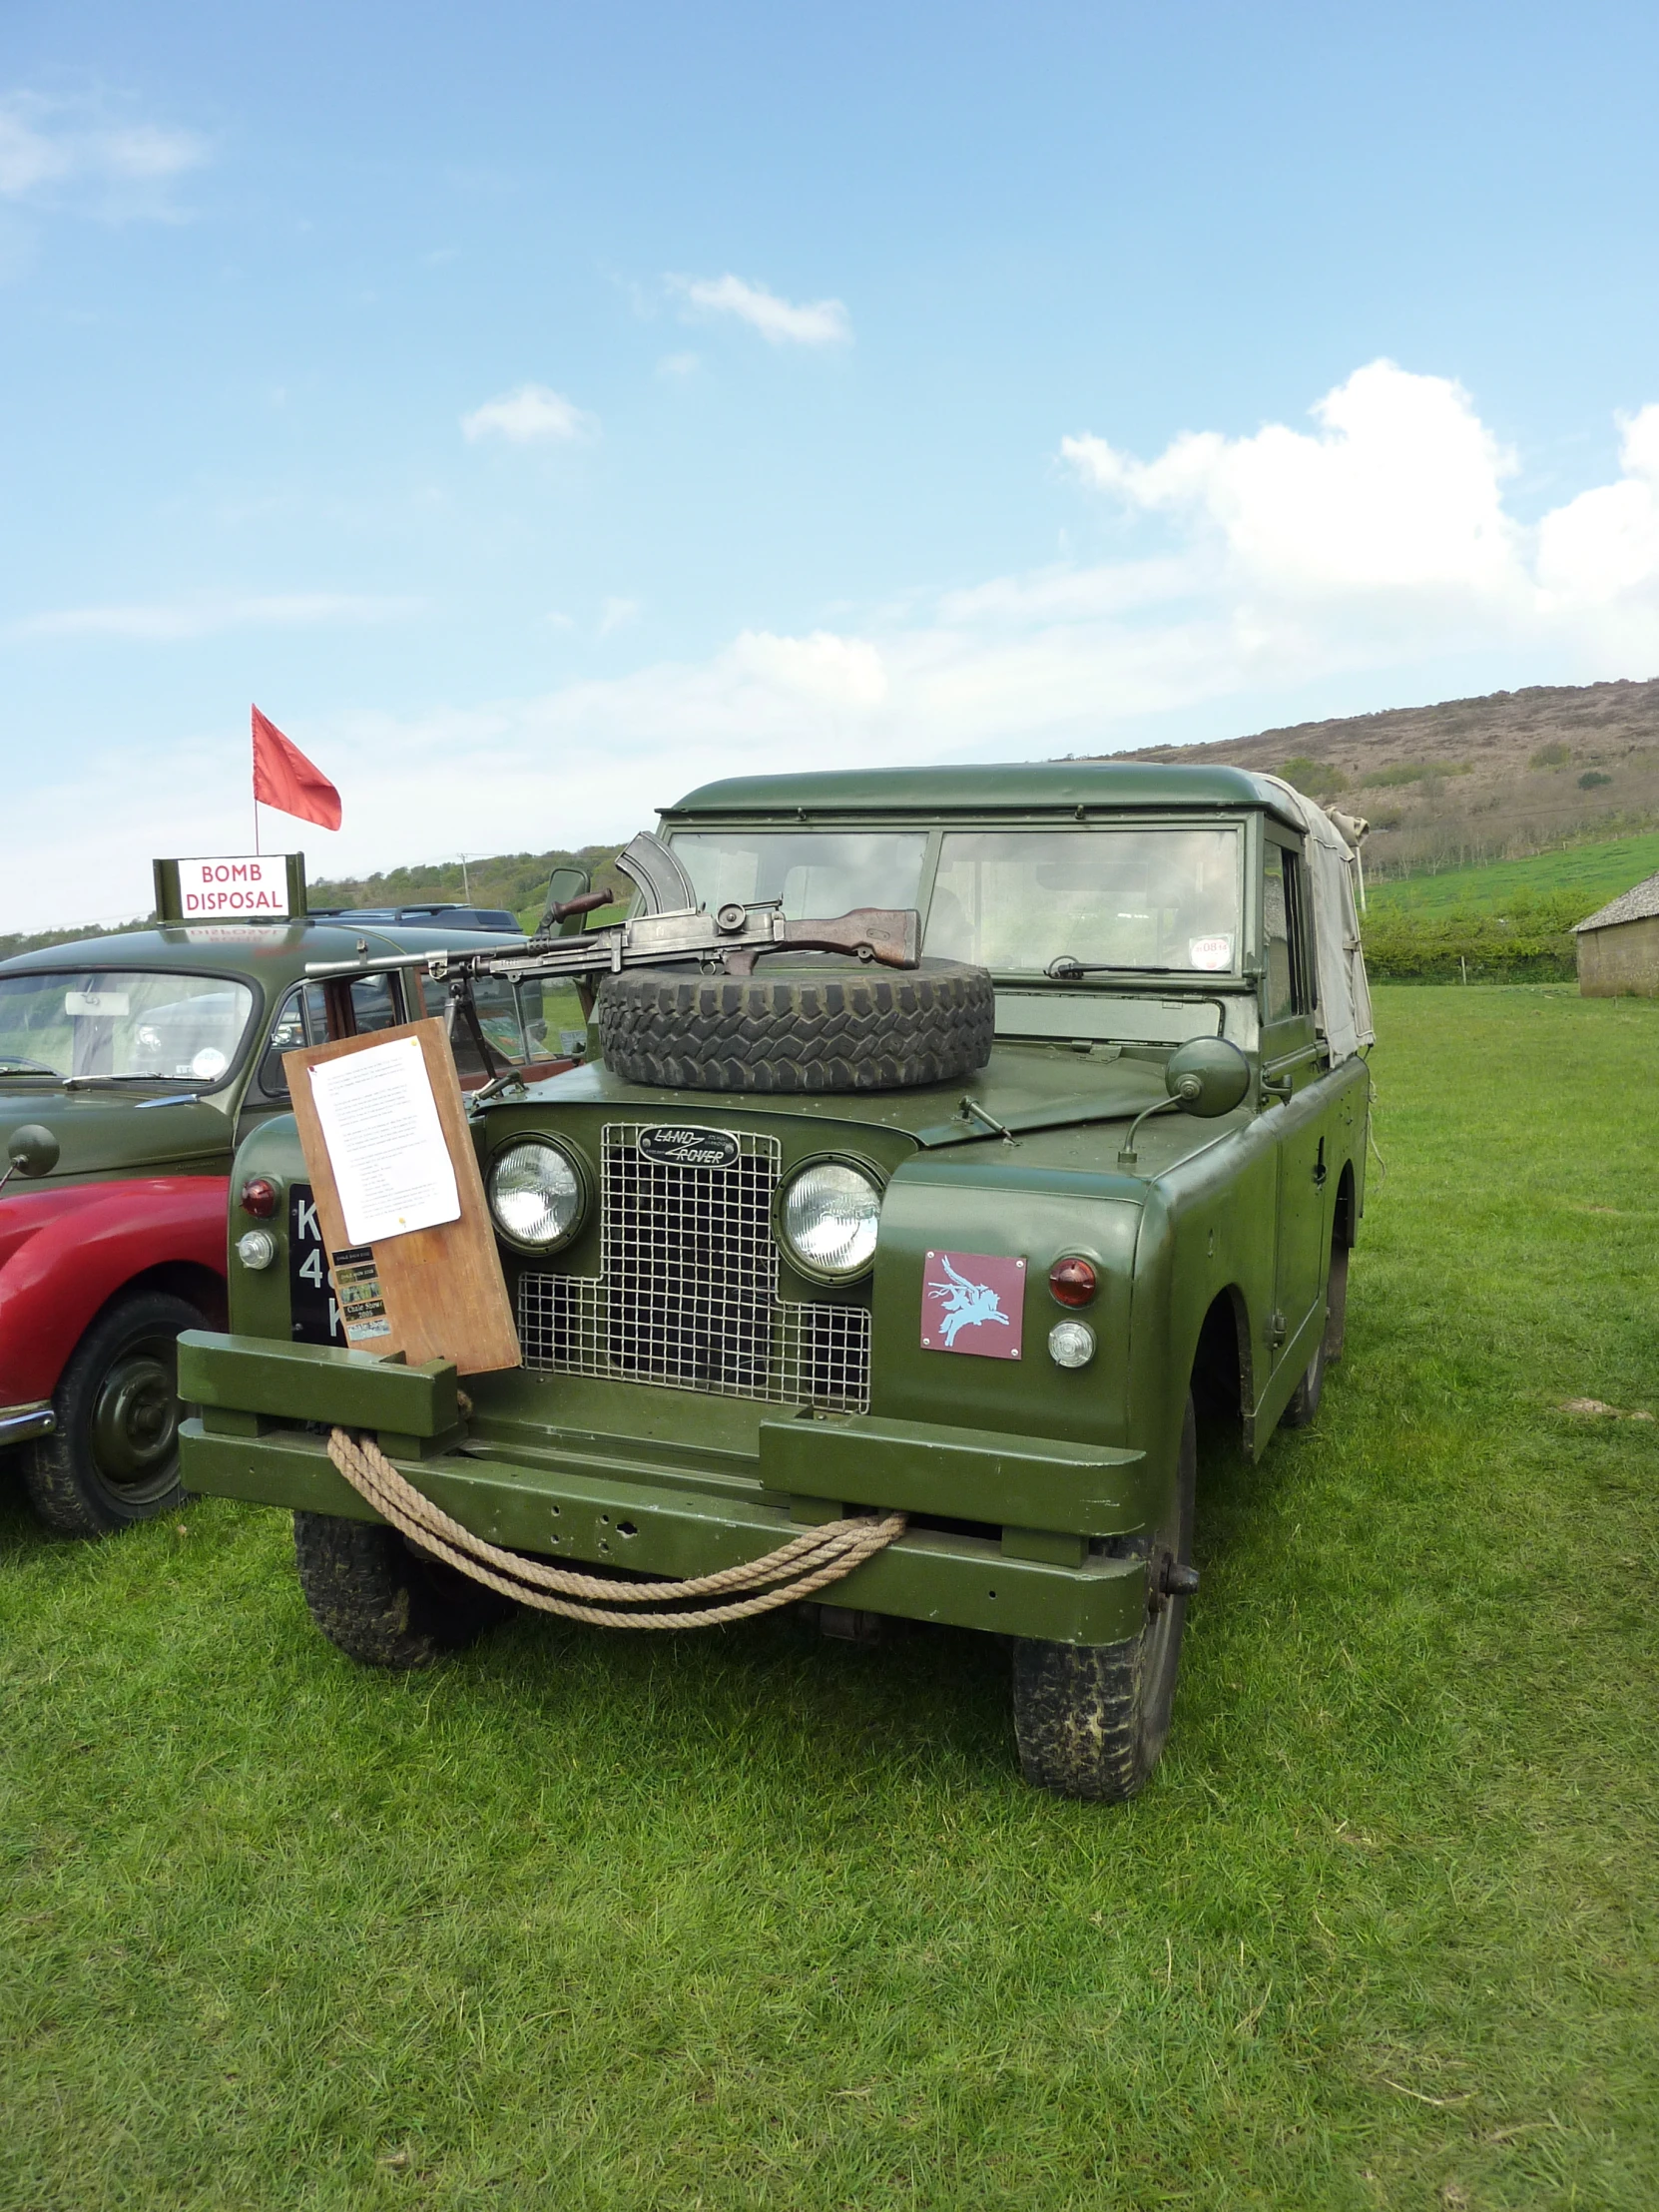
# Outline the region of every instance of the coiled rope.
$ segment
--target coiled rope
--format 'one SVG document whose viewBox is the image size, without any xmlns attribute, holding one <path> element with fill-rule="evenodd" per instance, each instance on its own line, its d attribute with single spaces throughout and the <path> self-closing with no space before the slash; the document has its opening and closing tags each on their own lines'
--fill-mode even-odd
<svg viewBox="0 0 1659 2212">
<path fill-rule="evenodd" d="M 904 1514 L 846 1518 L 812 1528 L 761 1559 L 690 1580 L 634 1583 L 555 1568 L 494 1545 L 468 1531 L 408 1482 L 372 1440 L 334 1427 L 328 1441 L 329 1460 L 358 1493 L 409 1540 L 472 1579 L 526 1605 L 592 1625 L 636 1629 L 675 1629 L 713 1626 L 796 1603 L 845 1576 L 905 1532 Z M 690 1610 L 662 1610 L 738 1591 L 755 1593 L 725 1603 L 701 1604 Z"/>
</svg>

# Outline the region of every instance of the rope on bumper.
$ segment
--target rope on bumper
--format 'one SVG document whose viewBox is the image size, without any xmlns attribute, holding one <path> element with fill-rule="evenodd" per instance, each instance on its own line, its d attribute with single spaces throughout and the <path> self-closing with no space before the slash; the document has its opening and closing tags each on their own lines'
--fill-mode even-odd
<svg viewBox="0 0 1659 2212">
<path fill-rule="evenodd" d="M 814 1527 L 763 1558 L 690 1580 L 634 1583 L 560 1569 L 494 1545 L 468 1531 L 412 1485 L 369 1437 L 355 1438 L 335 1426 L 328 1441 L 329 1460 L 358 1493 L 409 1540 L 472 1579 L 528 1606 L 592 1625 L 641 1629 L 674 1629 L 720 1625 L 800 1601 L 843 1577 L 902 1534 L 907 1522 L 902 1514 L 848 1518 Z M 752 1593 L 722 1604 L 702 1604 L 691 1610 L 662 1609 L 742 1591 Z M 658 1608 L 623 1612 L 619 1607 Z"/>
</svg>

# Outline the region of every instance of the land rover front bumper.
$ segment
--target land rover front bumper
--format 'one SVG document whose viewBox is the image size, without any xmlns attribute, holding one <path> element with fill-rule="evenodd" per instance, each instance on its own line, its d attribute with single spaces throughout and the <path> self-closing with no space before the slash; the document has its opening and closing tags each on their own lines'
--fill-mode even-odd
<svg viewBox="0 0 1659 2212">
<path fill-rule="evenodd" d="M 807 1526 L 872 1507 L 916 1516 L 908 1533 L 835 1586 L 837 1604 L 974 1629 L 1085 1644 L 1117 1643 L 1139 1631 L 1147 1603 L 1144 1559 L 1114 1552 L 1112 1538 L 1145 1525 L 1147 1469 L 1140 1451 L 861 1415 L 762 1417 L 749 1463 L 716 1475 L 670 1443 L 549 1425 L 509 1438 L 473 1434 L 453 1367 L 439 1361 L 413 1367 L 315 1346 L 190 1331 L 180 1339 L 180 1396 L 200 1409 L 182 1428 L 183 1480 L 190 1490 L 347 1517 L 376 1517 L 326 1456 L 328 1426 L 368 1431 L 415 1485 L 475 1534 L 511 1549 L 658 1576 L 693 1577 L 761 1557 Z"/>
</svg>

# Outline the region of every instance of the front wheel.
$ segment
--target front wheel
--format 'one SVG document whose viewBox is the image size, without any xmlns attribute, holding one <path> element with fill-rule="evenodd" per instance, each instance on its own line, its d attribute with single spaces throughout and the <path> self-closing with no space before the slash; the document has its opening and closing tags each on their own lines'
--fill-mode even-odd
<svg viewBox="0 0 1659 2212">
<path fill-rule="evenodd" d="M 516 1603 L 412 1546 L 391 1526 L 301 1510 L 293 1515 L 296 1565 L 301 1589 L 314 1624 L 337 1648 L 359 1663 L 399 1670 L 427 1666 L 444 1653 L 461 1649 L 517 1610 Z"/>
<path fill-rule="evenodd" d="M 1163 1521 L 1147 1536 L 1134 1541 L 1147 1560 L 1147 1612 L 1137 1636 L 1100 1647 L 1016 1638 L 1013 1647 L 1013 1715 L 1022 1775 L 1028 1783 L 1074 1799 L 1113 1802 L 1136 1796 L 1157 1764 L 1169 1732 L 1189 1592 L 1197 1583 L 1191 1567 L 1196 1477 L 1196 1418 L 1190 1393 L 1184 1414 L 1176 1482 Z"/>
<path fill-rule="evenodd" d="M 57 1428 L 30 1445 L 24 1466 L 25 1489 L 40 1520 L 61 1533 L 94 1538 L 174 1508 L 181 1502 L 176 1339 L 183 1330 L 205 1327 L 204 1316 L 182 1299 L 165 1293 L 137 1292 L 116 1301 L 94 1322 L 67 1364 L 54 1394 Z"/>
</svg>

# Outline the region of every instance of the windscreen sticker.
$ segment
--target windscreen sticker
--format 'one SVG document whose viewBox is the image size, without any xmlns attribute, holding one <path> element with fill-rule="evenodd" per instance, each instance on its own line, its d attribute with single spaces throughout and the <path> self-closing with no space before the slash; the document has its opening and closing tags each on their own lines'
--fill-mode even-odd
<svg viewBox="0 0 1659 2212">
<path fill-rule="evenodd" d="M 1192 939 L 1189 950 L 1189 965 L 1196 970 L 1213 971 L 1228 968 L 1232 963 L 1233 940 L 1231 934 L 1216 934 Z"/>
<path fill-rule="evenodd" d="M 923 1278 L 920 1343 L 923 1349 L 1018 1361 L 1021 1355 L 1026 1264 L 1024 1259 L 929 1250 L 926 1255 Z"/>
</svg>

